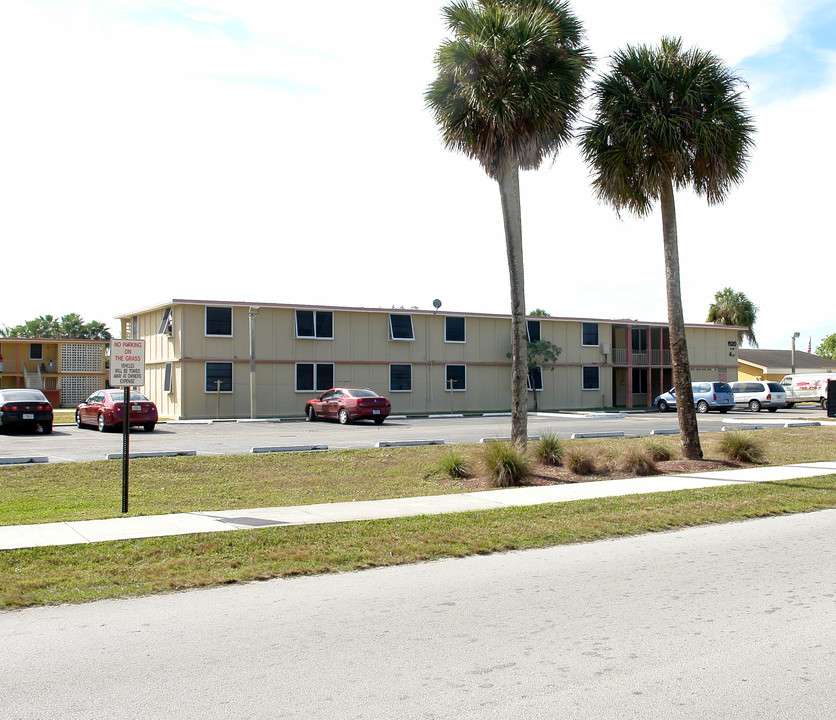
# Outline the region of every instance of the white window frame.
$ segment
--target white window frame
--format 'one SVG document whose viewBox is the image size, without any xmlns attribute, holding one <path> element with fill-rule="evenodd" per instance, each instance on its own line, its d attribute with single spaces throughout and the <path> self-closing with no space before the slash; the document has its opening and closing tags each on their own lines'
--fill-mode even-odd
<svg viewBox="0 0 836 720">
<path fill-rule="evenodd" d="M 450 363 L 445 365 L 445 375 L 444 388 L 445 392 L 466 392 L 467 388 L 467 365 L 463 363 Z M 464 369 L 464 388 L 448 388 L 448 369 L 452 367 L 460 367 Z"/>
<path fill-rule="evenodd" d="M 532 387 L 530 373 L 531 372 L 527 373 L 527 385 L 529 391 L 538 392 L 543 392 L 543 371 L 541 366 L 537 366 L 531 369 L 537 370 L 539 373 L 539 378 L 540 380 L 539 387 Z"/>
<path fill-rule="evenodd" d="M 164 334 L 169 336 L 173 336 L 173 323 L 172 308 L 168 306 L 164 311 L 163 317 L 158 330 L 158 334 Z"/>
<path fill-rule="evenodd" d="M 414 342 L 415 338 L 414 325 L 411 314 L 401 313 L 389 313 L 389 338 L 391 341 L 402 342 Z M 407 337 L 394 337 L 392 319 L 394 316 L 403 317 L 408 317 L 410 325 L 411 337 L 405 338 Z"/>
<path fill-rule="evenodd" d="M 600 372 L 600 366 L 593 365 L 591 366 L 582 366 L 582 374 L 581 383 L 583 391 L 599 391 L 601 383 Z M 597 383 L 595 387 L 585 387 L 585 372 L 587 368 L 594 368 L 597 372 Z"/>
<path fill-rule="evenodd" d="M 204 331 L 205 337 L 234 337 L 234 310 L 232 306 L 224 305 L 205 305 L 204 320 Z M 217 309 L 228 309 L 230 312 L 230 330 L 229 334 L 211 334 L 207 332 L 207 323 L 208 319 L 207 314 L 210 308 Z"/>
<path fill-rule="evenodd" d="M 335 363 L 331 362 L 297 362 L 294 366 L 294 385 L 296 393 L 315 393 L 319 394 L 332 388 L 336 378 L 335 371 Z M 298 386 L 298 367 L 301 365 L 309 365 L 313 366 L 313 388 L 300 389 Z M 330 366 L 332 381 L 329 387 L 320 389 L 316 386 L 318 385 L 319 373 L 318 368 L 321 366 Z"/>
<path fill-rule="evenodd" d="M 581 325 L 581 339 L 583 347 L 600 347 L 600 327 L 598 323 L 583 322 Z M 589 344 L 584 341 L 584 326 L 591 325 L 596 326 L 596 332 L 597 342 L 593 344 Z"/>
<path fill-rule="evenodd" d="M 235 382 L 234 381 L 234 363 L 231 361 L 205 361 L 204 366 L 204 390 L 205 394 L 225 394 L 232 394 L 234 391 Z M 224 390 L 210 389 L 206 388 L 207 372 L 209 364 L 222 365 L 230 365 L 230 390 Z"/>
<path fill-rule="evenodd" d="M 389 368 L 389 393 L 400 392 L 413 392 L 413 379 L 412 364 L 408 363 L 390 363 Z M 392 386 L 392 369 L 394 366 L 405 367 L 409 367 L 409 389 L 394 389 Z"/>
<path fill-rule="evenodd" d="M 526 320 L 526 340 L 529 342 L 539 342 L 542 338 L 542 325 L 540 320 Z M 539 337 L 537 341 L 532 341 L 530 335 L 529 328 L 531 323 L 536 323 L 538 327 L 539 331 Z"/>
<path fill-rule="evenodd" d="M 171 394 L 173 391 L 173 362 L 166 362 L 164 366 L 163 391 L 164 393 Z"/>
<path fill-rule="evenodd" d="M 445 316 L 444 337 L 444 343 L 462 344 L 466 343 L 467 335 L 467 324 L 466 317 L 462 316 Z M 461 320 L 463 324 L 464 335 L 464 339 L 460 340 L 452 340 L 448 339 L 447 326 L 447 321 L 451 319 Z"/>
<path fill-rule="evenodd" d="M 334 340 L 334 312 L 330 310 L 313 310 L 302 308 L 295 310 L 294 316 L 295 326 L 295 337 L 298 339 L 321 340 Z M 298 312 L 311 312 L 313 315 L 313 321 L 314 335 L 300 335 L 298 324 Z M 320 313 L 328 313 L 331 317 L 331 336 L 317 335 L 317 315 Z"/>
</svg>

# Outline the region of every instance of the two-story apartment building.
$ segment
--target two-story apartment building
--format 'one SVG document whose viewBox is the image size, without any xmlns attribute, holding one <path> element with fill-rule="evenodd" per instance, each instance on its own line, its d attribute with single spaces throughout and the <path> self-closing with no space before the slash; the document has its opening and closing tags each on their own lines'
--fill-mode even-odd
<svg viewBox="0 0 836 720">
<path fill-rule="evenodd" d="M 306 399 L 333 386 L 366 386 L 390 397 L 394 414 L 504 411 L 510 407 L 510 375 L 511 323 L 508 315 L 405 309 L 322 307 L 269 303 L 223 302 L 179 299 L 120 316 L 122 337 L 146 340 L 146 382 L 143 391 L 157 403 L 160 415 L 177 418 L 302 416 Z M 552 317 L 528 318 L 529 340 L 549 340 L 562 350 L 556 363 L 535 369 L 532 382 L 540 410 L 614 407 L 651 408 L 653 397 L 672 385 L 667 323 Z M 687 332 L 694 379 L 737 379 L 737 328 L 714 325 L 688 325 Z"/>
<path fill-rule="evenodd" d="M 84 400 L 90 393 L 105 386 L 106 376 L 106 355 L 108 341 L 61 338 L 0 338 L 0 387 L 26 387 L 41 389 L 54 407 L 73 407 Z"/>
</svg>

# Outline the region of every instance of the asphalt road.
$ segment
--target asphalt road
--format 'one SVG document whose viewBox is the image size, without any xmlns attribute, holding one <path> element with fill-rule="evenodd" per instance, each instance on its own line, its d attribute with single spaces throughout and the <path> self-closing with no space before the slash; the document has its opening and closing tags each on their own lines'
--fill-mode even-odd
<svg viewBox="0 0 836 720">
<path fill-rule="evenodd" d="M 833 668 L 836 664 L 836 510 L 584 544 L 326 576 L 282 580 L 144 598 L 0 613 L 0 719 L 227 718 L 465 720 L 477 718 L 607 720 L 611 718 L 831 720 L 836 702 Z"/>
<path fill-rule="evenodd" d="M 370 448 L 383 441 L 443 440 L 447 443 L 474 443 L 485 437 L 508 437 L 510 433 L 510 417 L 431 418 L 388 419 L 381 427 L 365 422 L 344 426 L 330 422 L 285 421 L 280 423 L 220 422 L 207 424 L 160 423 L 152 434 L 140 429 L 131 430 L 129 452 L 194 451 L 200 454 L 232 454 L 249 453 L 255 447 L 326 445 L 331 449 Z M 47 457 L 50 462 L 103 460 L 109 453 L 122 453 L 122 432 L 100 433 L 91 428 L 78 429 L 73 425 L 56 425 L 51 435 L 0 432 L 0 458 L 28 456 Z M 568 437 L 574 433 L 623 432 L 628 436 L 645 436 L 656 430 L 677 430 L 678 426 L 675 413 L 649 412 L 607 417 L 572 414 L 529 416 L 529 435 L 534 436 L 546 431 L 556 432 L 560 437 Z M 824 411 L 810 406 L 770 413 L 732 412 L 725 415 L 710 413 L 698 417 L 700 432 L 719 432 L 723 426 L 752 423 L 767 426 L 801 420 L 826 420 Z"/>
</svg>

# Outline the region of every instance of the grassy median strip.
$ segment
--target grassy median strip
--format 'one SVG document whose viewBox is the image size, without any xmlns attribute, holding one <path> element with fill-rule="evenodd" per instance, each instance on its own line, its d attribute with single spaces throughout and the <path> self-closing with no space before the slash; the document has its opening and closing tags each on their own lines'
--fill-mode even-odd
<svg viewBox="0 0 836 720">
<path fill-rule="evenodd" d="M 353 570 L 493 552 L 544 547 L 701 525 L 836 507 L 836 474 L 794 481 L 750 484 L 467 513 L 322 525 L 266 528 L 254 530 L 111 542 L 86 545 L 5 551 L 0 553 L 0 607 L 5 609 L 45 604 L 85 602 L 107 598 L 119 598 L 272 578 Z"/>
</svg>

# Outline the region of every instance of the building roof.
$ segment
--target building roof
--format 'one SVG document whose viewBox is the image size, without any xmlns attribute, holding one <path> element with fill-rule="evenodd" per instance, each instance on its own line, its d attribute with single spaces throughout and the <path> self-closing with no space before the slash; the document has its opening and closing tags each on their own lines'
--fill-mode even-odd
<svg viewBox="0 0 836 720">
<path fill-rule="evenodd" d="M 783 371 L 789 374 L 792 363 L 792 350 L 780 350 L 741 348 L 738 352 L 738 360 L 742 363 L 761 368 L 764 372 L 771 373 Z M 797 373 L 808 372 L 818 372 L 830 370 L 836 371 L 836 360 L 831 359 L 795 350 L 795 367 Z"/>
</svg>

